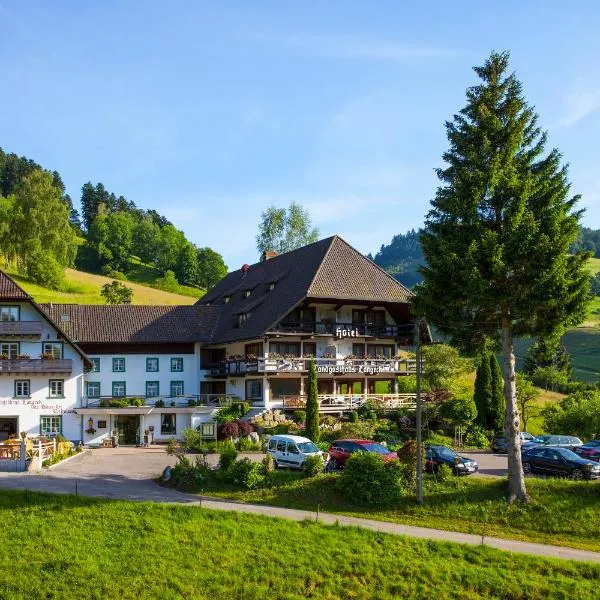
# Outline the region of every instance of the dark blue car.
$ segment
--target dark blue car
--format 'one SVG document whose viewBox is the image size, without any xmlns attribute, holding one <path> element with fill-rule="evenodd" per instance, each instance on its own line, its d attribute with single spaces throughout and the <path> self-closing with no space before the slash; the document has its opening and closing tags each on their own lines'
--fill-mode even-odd
<svg viewBox="0 0 600 600">
<path fill-rule="evenodd" d="M 434 473 L 438 471 L 441 465 L 444 464 L 450 467 L 455 475 L 466 475 L 474 473 L 478 470 L 478 463 L 470 458 L 461 456 L 448 447 L 439 445 L 431 445 L 426 447 L 426 452 L 425 471 Z"/>
<path fill-rule="evenodd" d="M 600 464 L 579 456 L 574 452 L 566 448 L 537 446 L 522 452 L 522 465 L 524 473 L 536 473 L 550 475 L 555 475 L 577 479 L 595 479 L 600 478 Z"/>
</svg>

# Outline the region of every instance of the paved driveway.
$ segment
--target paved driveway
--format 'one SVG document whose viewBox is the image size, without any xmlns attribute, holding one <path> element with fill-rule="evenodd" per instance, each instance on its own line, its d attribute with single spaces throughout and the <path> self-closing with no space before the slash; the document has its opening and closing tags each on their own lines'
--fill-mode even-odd
<svg viewBox="0 0 600 600">
<path fill-rule="evenodd" d="M 479 474 L 489 476 L 506 476 L 508 471 L 507 460 L 507 454 L 494 454 L 490 452 L 459 452 L 460 455 L 468 456 L 474 459 L 479 465 Z"/>
</svg>

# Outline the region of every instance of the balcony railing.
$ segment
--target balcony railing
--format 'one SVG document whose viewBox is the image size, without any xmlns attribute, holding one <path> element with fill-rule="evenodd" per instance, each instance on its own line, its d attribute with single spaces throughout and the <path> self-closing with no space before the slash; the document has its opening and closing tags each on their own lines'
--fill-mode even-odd
<svg viewBox="0 0 600 600">
<path fill-rule="evenodd" d="M 0 374 L 5 373 L 9 373 L 22 374 L 26 373 L 30 374 L 43 373 L 72 373 L 72 359 L 0 359 Z"/>
<path fill-rule="evenodd" d="M 335 412 L 356 410 L 365 404 L 367 401 L 377 409 L 386 410 L 394 410 L 400 408 L 414 408 L 416 405 L 416 398 L 415 394 L 318 394 L 319 407 L 321 412 Z M 307 395 L 285 395 L 271 399 L 275 403 L 281 402 L 284 410 L 302 410 L 306 408 Z"/>
<path fill-rule="evenodd" d="M 4 338 L 9 337 L 41 337 L 42 331 L 42 321 L 0 321 L 0 337 Z"/>
<path fill-rule="evenodd" d="M 228 405 L 234 402 L 240 402 L 241 400 L 238 396 L 226 394 L 204 394 L 200 395 L 166 396 L 149 397 L 145 396 L 107 396 L 93 397 L 83 396 L 83 408 L 112 408 L 116 409 L 123 408 L 171 408 L 194 407 L 212 407 L 216 408 Z"/>
<path fill-rule="evenodd" d="M 349 375 L 354 374 L 367 376 L 388 373 L 396 375 L 416 373 L 416 361 L 404 359 L 350 358 L 315 358 L 315 364 L 318 374 L 336 375 Z M 300 373 L 308 371 L 311 358 L 255 358 L 253 359 L 230 359 L 211 366 L 210 371 L 211 376 L 220 376 L 229 377 L 257 374 L 296 372 Z"/>
<path fill-rule="evenodd" d="M 275 325 L 272 332 L 278 333 L 326 335 L 331 335 L 339 337 L 363 337 L 386 338 L 401 338 L 407 345 L 412 340 L 414 329 L 414 325 L 409 323 L 400 325 L 392 324 L 343 323 L 328 321 L 300 321 L 296 322 L 280 322 Z"/>
</svg>

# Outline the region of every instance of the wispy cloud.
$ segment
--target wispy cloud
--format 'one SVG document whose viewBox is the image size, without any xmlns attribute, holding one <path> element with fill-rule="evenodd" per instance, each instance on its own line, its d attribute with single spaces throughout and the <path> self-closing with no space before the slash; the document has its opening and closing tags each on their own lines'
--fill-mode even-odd
<svg viewBox="0 0 600 600">
<path fill-rule="evenodd" d="M 321 35 L 300 35 L 278 36 L 255 35 L 253 39 L 278 43 L 306 51 L 313 55 L 330 58 L 351 59 L 356 58 L 383 61 L 405 61 L 410 59 L 452 56 L 460 54 L 459 50 L 438 47 L 422 44 L 413 44 L 394 41 L 355 36 Z"/>
<path fill-rule="evenodd" d="M 582 87 L 577 87 L 568 94 L 565 100 L 566 109 L 566 113 L 561 121 L 561 125 L 567 127 L 573 126 L 600 108 L 600 89 L 585 89 Z"/>
</svg>

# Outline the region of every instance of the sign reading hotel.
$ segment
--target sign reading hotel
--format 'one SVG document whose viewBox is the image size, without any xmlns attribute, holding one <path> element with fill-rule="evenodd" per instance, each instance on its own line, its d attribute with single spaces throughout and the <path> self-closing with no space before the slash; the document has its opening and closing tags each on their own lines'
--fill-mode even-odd
<svg viewBox="0 0 600 600">
<path fill-rule="evenodd" d="M 352 338 L 359 337 L 359 333 L 358 329 L 354 328 L 343 328 L 339 327 L 336 328 L 335 337 L 337 339 Z"/>
</svg>

